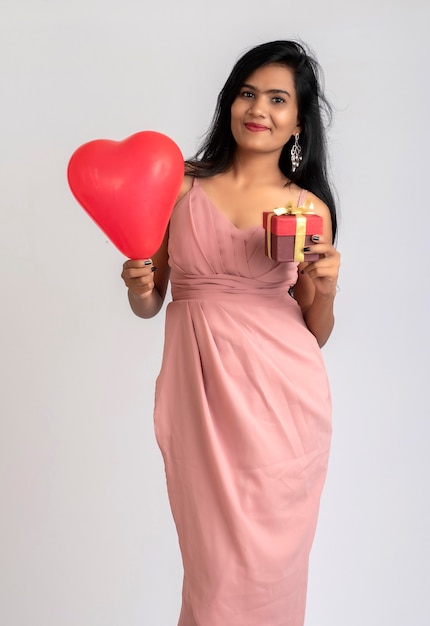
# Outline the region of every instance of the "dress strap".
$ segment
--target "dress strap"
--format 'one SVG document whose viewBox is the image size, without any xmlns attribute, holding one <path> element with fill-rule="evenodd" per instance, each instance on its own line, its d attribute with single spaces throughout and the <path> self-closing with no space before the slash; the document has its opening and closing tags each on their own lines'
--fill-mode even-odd
<svg viewBox="0 0 430 626">
<path fill-rule="evenodd" d="M 193 179 L 192 183 L 192 187 L 199 187 L 199 181 L 198 177 L 194 176 Z"/>
<path fill-rule="evenodd" d="M 306 195 L 307 194 L 307 190 L 303 189 L 301 189 L 298 200 L 298 207 L 302 206 Z"/>
</svg>

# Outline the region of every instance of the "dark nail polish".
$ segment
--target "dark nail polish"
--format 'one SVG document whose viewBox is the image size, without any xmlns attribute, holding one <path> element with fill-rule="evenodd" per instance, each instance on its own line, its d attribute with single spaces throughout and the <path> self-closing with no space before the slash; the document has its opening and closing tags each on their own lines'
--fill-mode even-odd
<svg viewBox="0 0 430 626">
<path fill-rule="evenodd" d="M 151 268 L 151 272 L 155 272 L 157 268 L 158 267 L 154 266 Z"/>
<path fill-rule="evenodd" d="M 308 252 L 310 252 L 310 247 L 308 246 L 306 247 L 304 247 L 303 250 L 305 253 Z"/>
<path fill-rule="evenodd" d="M 144 263 L 145 266 L 151 265 L 152 261 L 149 259 L 147 260 L 145 260 Z"/>
<path fill-rule="evenodd" d="M 311 239 L 316 242 L 319 241 L 320 237 L 317 235 L 312 235 Z"/>
</svg>

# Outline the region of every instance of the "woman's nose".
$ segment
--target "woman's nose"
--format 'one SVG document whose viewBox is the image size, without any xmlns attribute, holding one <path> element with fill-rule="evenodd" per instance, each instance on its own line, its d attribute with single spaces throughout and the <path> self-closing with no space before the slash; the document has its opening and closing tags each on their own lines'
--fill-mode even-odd
<svg viewBox="0 0 430 626">
<path fill-rule="evenodd" d="M 249 110 L 253 115 L 265 117 L 266 113 L 264 102 L 262 98 L 260 97 L 254 97 L 250 102 Z"/>
</svg>

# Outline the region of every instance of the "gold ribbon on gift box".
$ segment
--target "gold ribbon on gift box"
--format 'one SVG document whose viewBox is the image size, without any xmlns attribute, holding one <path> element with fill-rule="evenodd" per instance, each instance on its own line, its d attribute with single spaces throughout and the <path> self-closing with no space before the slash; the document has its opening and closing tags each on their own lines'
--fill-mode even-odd
<svg viewBox="0 0 430 626">
<path fill-rule="evenodd" d="M 272 258 L 271 253 L 271 221 L 274 216 L 290 215 L 296 217 L 296 227 L 294 251 L 294 261 L 299 262 L 304 262 L 304 254 L 303 250 L 305 242 L 306 232 L 306 215 L 310 214 L 314 214 L 313 207 L 313 203 L 310 201 L 306 201 L 302 206 L 298 207 L 291 202 L 290 202 L 285 206 L 274 209 L 267 217 L 267 228 L 266 232 L 267 242 L 267 249 L 269 258 Z"/>
</svg>

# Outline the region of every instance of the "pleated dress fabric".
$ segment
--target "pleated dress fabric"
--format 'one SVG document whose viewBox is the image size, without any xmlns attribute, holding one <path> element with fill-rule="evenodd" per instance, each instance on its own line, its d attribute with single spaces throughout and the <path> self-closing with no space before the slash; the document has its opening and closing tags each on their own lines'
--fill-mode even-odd
<svg viewBox="0 0 430 626">
<path fill-rule="evenodd" d="M 316 527 L 321 492 L 326 475 L 331 433 L 331 398 L 326 372 L 318 344 L 306 326 L 299 306 L 288 291 L 297 281 L 297 263 L 277 263 L 264 256 L 264 228 L 237 229 L 214 205 L 195 179 L 192 187 L 175 208 L 170 223 L 169 248 L 172 300 L 167 307 L 163 360 L 155 391 L 155 433 L 164 458 L 169 498 L 177 530 L 184 569 L 182 607 L 178 626 L 304 626 L 309 555 Z"/>
</svg>

